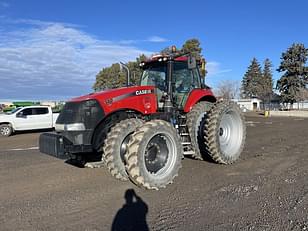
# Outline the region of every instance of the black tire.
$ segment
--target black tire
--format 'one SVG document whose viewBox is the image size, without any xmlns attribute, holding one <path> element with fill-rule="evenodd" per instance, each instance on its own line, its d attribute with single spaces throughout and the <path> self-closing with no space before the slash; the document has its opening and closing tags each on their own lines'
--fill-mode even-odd
<svg viewBox="0 0 308 231">
<path fill-rule="evenodd" d="M 202 160 L 207 158 L 206 150 L 206 147 L 204 137 L 204 126 L 206 121 L 207 115 L 213 105 L 213 103 L 207 102 L 200 102 L 195 105 L 194 106 L 190 112 L 186 115 L 187 120 L 186 122 L 191 140 L 192 147 L 195 153 L 191 155 L 196 159 Z"/>
<path fill-rule="evenodd" d="M 168 184 L 172 183 L 173 179 L 178 175 L 178 172 L 181 167 L 181 161 L 183 154 L 183 148 L 177 130 L 168 122 L 161 120 L 153 120 L 148 122 L 147 122 L 137 129 L 137 130 L 132 136 L 128 146 L 129 146 L 127 154 L 125 155 L 126 163 L 126 169 L 130 179 L 134 183 L 138 186 L 148 189 L 154 189 L 165 188 Z"/>
<path fill-rule="evenodd" d="M 8 136 L 12 135 L 13 131 L 13 129 L 11 125 L 9 124 L 3 124 L 1 125 L 0 126 L 0 134 L 1 136 L 10 137 Z"/>
<path fill-rule="evenodd" d="M 104 160 L 107 167 L 112 176 L 113 176 L 117 179 L 124 181 L 128 180 L 128 176 L 125 169 L 124 155 L 127 150 L 127 145 L 131 135 L 136 131 L 137 127 L 141 126 L 143 122 L 139 119 L 133 118 L 129 119 L 123 120 L 118 123 L 112 127 L 106 138 L 104 142 L 102 159 Z"/>
<path fill-rule="evenodd" d="M 245 144 L 246 134 L 246 129 L 243 115 L 239 107 L 233 102 L 217 102 L 212 108 L 209 112 L 207 118 L 205 126 L 205 141 L 207 145 L 208 153 L 215 162 L 223 164 L 231 164 L 236 161 L 239 157 L 243 149 Z"/>
</svg>

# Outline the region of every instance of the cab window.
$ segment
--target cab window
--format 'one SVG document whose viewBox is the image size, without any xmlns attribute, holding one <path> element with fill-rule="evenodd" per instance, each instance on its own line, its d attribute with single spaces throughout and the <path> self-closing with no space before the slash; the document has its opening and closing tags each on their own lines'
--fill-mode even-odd
<svg viewBox="0 0 308 231">
<path fill-rule="evenodd" d="M 144 70 L 141 79 L 141 86 L 154 86 L 160 90 L 162 91 L 166 91 L 166 66 L 164 65 L 157 65 Z"/>
<path fill-rule="evenodd" d="M 201 88 L 200 75 L 200 74 L 197 68 L 193 69 L 193 87 L 196 88 Z"/>
<path fill-rule="evenodd" d="M 192 70 L 188 69 L 187 63 L 185 62 L 176 62 L 175 64 L 174 62 L 173 74 L 173 78 L 172 78 L 175 84 L 175 88 L 176 92 L 182 93 L 186 93 L 190 91 L 193 86 L 193 75 Z"/>
<path fill-rule="evenodd" d="M 33 108 L 33 115 L 41 115 L 48 114 L 48 108 Z"/>
<path fill-rule="evenodd" d="M 28 108 L 23 110 L 19 113 L 22 113 L 23 116 L 26 116 L 34 114 L 32 112 L 32 108 Z"/>
</svg>

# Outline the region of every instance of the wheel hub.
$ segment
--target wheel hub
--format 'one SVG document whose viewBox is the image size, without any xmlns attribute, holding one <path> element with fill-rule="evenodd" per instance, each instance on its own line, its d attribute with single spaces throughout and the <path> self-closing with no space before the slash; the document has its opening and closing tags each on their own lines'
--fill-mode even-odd
<svg viewBox="0 0 308 231">
<path fill-rule="evenodd" d="M 121 145 L 120 150 L 120 155 L 123 162 L 124 162 L 125 158 L 125 156 L 124 158 L 126 151 L 127 153 L 128 147 L 128 143 L 130 139 L 131 134 L 127 135 L 129 136 L 126 136 Z"/>
<path fill-rule="evenodd" d="M 219 133 L 220 136 L 223 136 L 224 132 L 223 128 L 221 126 Z"/>
<path fill-rule="evenodd" d="M 228 156 L 232 156 L 236 154 L 240 148 L 241 147 L 242 137 L 243 136 L 241 120 L 240 116 L 233 111 L 229 111 L 223 115 L 221 121 L 219 128 L 219 135 L 220 149 Z"/>
<path fill-rule="evenodd" d="M 163 136 L 162 136 L 156 135 L 158 136 L 154 136 L 148 144 L 146 148 L 145 157 L 145 161 L 146 167 L 150 173 L 154 174 L 156 173 L 166 165 L 168 159 L 169 151 L 166 141 Z"/>
<path fill-rule="evenodd" d="M 1 128 L 1 131 L 0 131 L 2 135 L 8 135 L 10 131 L 11 130 L 7 127 L 5 127 Z"/>
</svg>

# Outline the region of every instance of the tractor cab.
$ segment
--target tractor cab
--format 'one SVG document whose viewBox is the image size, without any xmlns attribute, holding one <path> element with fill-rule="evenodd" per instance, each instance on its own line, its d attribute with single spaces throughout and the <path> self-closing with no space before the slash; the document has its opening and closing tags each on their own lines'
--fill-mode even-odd
<svg viewBox="0 0 308 231">
<path fill-rule="evenodd" d="M 153 56 L 148 60 L 146 62 L 142 62 L 140 65 L 143 70 L 140 83 L 141 86 L 156 86 L 156 92 L 159 109 L 163 108 L 165 101 L 169 98 L 173 105 L 179 109 L 183 109 L 186 103 L 191 91 L 195 89 L 202 89 L 204 86 L 202 78 L 200 74 L 198 66 L 196 60 L 190 55 L 180 55 L 171 53 L 171 55 L 157 55 Z"/>
</svg>

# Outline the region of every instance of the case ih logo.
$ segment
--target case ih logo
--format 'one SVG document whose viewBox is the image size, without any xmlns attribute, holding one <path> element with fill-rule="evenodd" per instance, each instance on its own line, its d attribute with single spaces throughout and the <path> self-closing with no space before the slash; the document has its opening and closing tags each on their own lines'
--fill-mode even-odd
<svg viewBox="0 0 308 231">
<path fill-rule="evenodd" d="M 135 92 L 137 96 L 138 95 L 149 94 L 151 93 L 151 90 L 145 90 L 147 89 L 143 90 L 138 90 Z"/>
<path fill-rule="evenodd" d="M 142 90 L 136 90 L 135 92 L 131 92 L 126 94 L 120 95 L 113 98 L 107 99 L 105 101 L 106 104 L 110 106 L 114 103 L 118 101 L 122 100 L 129 97 L 139 96 L 142 95 L 149 94 L 153 93 L 153 91 L 148 89 L 144 89 Z"/>
<path fill-rule="evenodd" d="M 110 106 L 113 102 L 113 99 L 111 98 L 109 98 L 105 100 L 105 103 Z"/>
</svg>

